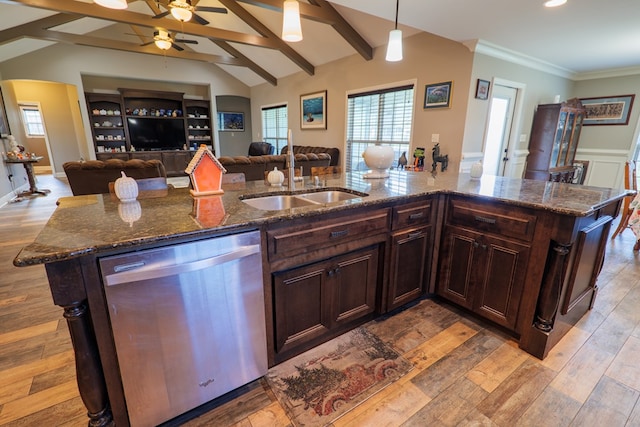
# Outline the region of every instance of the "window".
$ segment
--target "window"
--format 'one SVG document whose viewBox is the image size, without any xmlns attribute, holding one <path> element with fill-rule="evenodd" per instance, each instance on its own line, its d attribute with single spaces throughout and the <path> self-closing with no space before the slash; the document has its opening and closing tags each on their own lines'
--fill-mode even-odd
<svg viewBox="0 0 640 427">
<path fill-rule="evenodd" d="M 25 129 L 26 133 L 28 137 L 43 137 L 45 134 L 43 121 L 41 113 L 37 106 L 29 105 L 20 105 L 20 108 Z"/>
<path fill-rule="evenodd" d="M 262 118 L 263 140 L 265 142 L 271 143 L 275 148 L 275 152 L 276 154 L 280 153 L 283 147 L 287 145 L 288 125 L 287 105 L 276 105 L 278 106 L 262 107 Z"/>
<path fill-rule="evenodd" d="M 377 143 L 393 146 L 396 160 L 404 152 L 408 152 L 410 144 L 414 98 L 414 84 L 397 87 L 348 95 L 347 140 L 345 170 L 350 171 L 365 170 L 366 166 L 363 159 L 362 154 L 368 146 Z M 407 153 L 407 157 L 411 159 L 411 155 Z"/>
</svg>

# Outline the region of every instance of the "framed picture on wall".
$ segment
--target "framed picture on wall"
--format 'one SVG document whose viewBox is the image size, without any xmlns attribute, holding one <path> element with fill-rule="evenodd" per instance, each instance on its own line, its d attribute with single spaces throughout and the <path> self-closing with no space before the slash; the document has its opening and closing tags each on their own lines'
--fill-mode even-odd
<svg viewBox="0 0 640 427">
<path fill-rule="evenodd" d="M 6 113 L 5 106 L 1 89 L 0 87 L 0 136 L 2 135 L 6 135 L 10 134 L 10 130 L 9 128 L 8 121 Z"/>
<path fill-rule="evenodd" d="M 452 81 L 426 85 L 425 87 L 424 108 L 438 108 L 445 107 L 447 108 L 451 106 Z"/>
<path fill-rule="evenodd" d="M 579 99 L 586 110 L 586 114 L 582 125 L 628 125 L 629 118 L 635 95 L 624 95 L 604 97 L 586 98 Z"/>
<path fill-rule="evenodd" d="M 244 131 L 245 124 L 244 119 L 244 113 L 240 112 L 218 112 L 218 121 L 219 131 Z"/>
<path fill-rule="evenodd" d="M 486 80 L 478 79 L 477 81 L 477 85 L 475 97 L 476 99 L 487 100 L 489 92 L 490 82 Z"/>
<path fill-rule="evenodd" d="M 327 129 L 327 109 L 326 105 L 327 99 L 327 90 L 303 95 L 300 96 L 301 125 L 301 129 Z"/>
</svg>

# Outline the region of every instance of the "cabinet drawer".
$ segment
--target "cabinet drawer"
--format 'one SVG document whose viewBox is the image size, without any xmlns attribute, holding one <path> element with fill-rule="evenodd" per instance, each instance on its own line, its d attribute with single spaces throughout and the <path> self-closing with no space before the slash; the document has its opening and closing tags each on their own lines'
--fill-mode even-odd
<svg viewBox="0 0 640 427">
<path fill-rule="evenodd" d="M 429 224 L 431 219 L 432 205 L 432 199 L 428 199 L 417 202 L 409 203 L 394 207 L 392 213 L 392 230 L 396 230 L 409 227 L 412 227 Z"/>
<path fill-rule="evenodd" d="M 536 217 L 517 207 L 509 207 L 493 203 L 489 206 L 479 202 L 474 202 L 461 199 L 451 198 L 446 222 L 450 225 L 461 226 L 490 233 L 501 236 L 515 238 L 527 241 L 531 241 L 533 237 L 536 221 Z"/>
<path fill-rule="evenodd" d="M 285 228 L 268 230 L 267 237 L 268 254 L 270 260 L 308 253 L 322 248 L 329 247 L 381 233 L 386 233 L 388 229 L 388 210 L 379 210 L 366 215 L 352 216 L 344 216 L 330 220 L 320 221 L 315 224 L 308 222 Z"/>
</svg>

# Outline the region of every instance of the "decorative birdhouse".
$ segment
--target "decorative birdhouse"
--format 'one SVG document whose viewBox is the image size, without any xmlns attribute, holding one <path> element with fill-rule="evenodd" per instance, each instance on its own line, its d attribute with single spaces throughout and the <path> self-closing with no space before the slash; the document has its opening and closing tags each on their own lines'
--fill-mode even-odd
<svg viewBox="0 0 640 427">
<path fill-rule="evenodd" d="M 226 170 L 204 143 L 199 148 L 190 162 L 185 171 L 190 177 L 192 188 L 190 191 L 193 196 L 201 196 L 219 194 L 225 193 L 221 188 L 222 180 L 222 176 Z"/>
</svg>

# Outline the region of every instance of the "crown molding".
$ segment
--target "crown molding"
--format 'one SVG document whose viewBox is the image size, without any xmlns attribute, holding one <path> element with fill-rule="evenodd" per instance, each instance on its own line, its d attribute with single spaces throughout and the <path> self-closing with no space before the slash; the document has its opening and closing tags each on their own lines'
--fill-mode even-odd
<svg viewBox="0 0 640 427">
<path fill-rule="evenodd" d="M 569 79 L 575 79 L 576 74 L 572 71 L 555 65 L 520 53 L 491 43 L 480 39 L 475 39 L 462 42 L 471 52 L 477 53 L 493 57 L 530 68 Z"/>
</svg>

